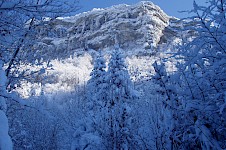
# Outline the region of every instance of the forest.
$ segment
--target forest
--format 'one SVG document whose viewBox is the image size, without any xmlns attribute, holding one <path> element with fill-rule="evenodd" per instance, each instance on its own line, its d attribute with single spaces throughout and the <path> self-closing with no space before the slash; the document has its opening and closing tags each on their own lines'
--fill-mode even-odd
<svg viewBox="0 0 226 150">
<path fill-rule="evenodd" d="M 59 47 L 51 50 L 46 46 L 40 46 L 42 38 L 36 36 L 47 26 L 47 21 L 66 16 L 80 9 L 78 1 L 56 0 L 0 0 L 0 7 L 0 133 L 0 150 L 69 150 L 162 150 L 226 150 L 226 10 L 226 0 L 208 0 L 206 6 L 199 6 L 194 0 L 193 9 L 189 11 L 192 16 L 175 21 L 183 23 L 177 31 L 181 41 L 172 46 L 173 50 L 169 52 L 163 49 L 159 50 L 153 45 L 148 47 L 155 52 L 149 53 L 141 47 L 138 53 L 133 52 L 129 55 L 120 45 L 116 35 L 114 45 L 108 51 L 85 48 L 84 52 L 75 55 L 58 51 Z M 148 69 L 148 74 L 143 75 L 141 69 Z M 132 63 L 139 67 L 131 67 Z M 169 63 L 174 66 L 169 68 Z M 86 48 L 88 43 L 83 44 Z M 57 68 L 53 67 L 54 62 Z"/>
</svg>

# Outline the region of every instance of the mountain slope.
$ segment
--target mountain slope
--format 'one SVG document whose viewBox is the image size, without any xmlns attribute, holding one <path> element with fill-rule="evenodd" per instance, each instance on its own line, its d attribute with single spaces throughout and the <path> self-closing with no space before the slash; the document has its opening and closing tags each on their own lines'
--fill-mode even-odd
<svg viewBox="0 0 226 150">
<path fill-rule="evenodd" d="M 45 28 L 40 28 L 38 37 L 41 39 L 42 43 L 38 45 L 39 49 L 44 47 L 59 52 L 65 50 L 69 53 L 73 53 L 76 51 L 86 51 L 90 49 L 97 50 L 104 49 L 108 49 L 112 48 L 115 44 L 119 44 L 121 48 L 125 50 L 132 49 L 142 48 L 143 49 L 152 49 L 157 47 L 159 43 L 167 43 L 169 39 L 171 34 L 177 35 L 171 28 L 167 28 L 171 21 L 175 20 L 176 18 L 170 17 L 166 14 L 157 6 L 150 2 L 141 2 L 135 5 L 118 5 L 103 9 L 94 9 L 91 11 L 79 14 L 75 16 L 60 18 L 53 20 L 47 20 Z M 160 38 L 164 35 L 166 35 L 169 37 Z"/>
<path fill-rule="evenodd" d="M 47 70 L 44 77 L 38 77 L 37 84 L 29 84 L 21 89 L 17 89 L 27 97 L 32 89 L 35 89 L 36 96 L 40 91 L 41 88 L 45 88 L 46 93 L 62 90 L 70 91 L 73 90 L 75 85 L 85 84 L 89 78 L 89 74 L 92 69 L 93 57 L 95 57 L 97 51 L 101 50 L 105 53 L 105 57 L 109 58 L 109 53 L 113 50 L 115 45 L 117 45 L 125 52 L 127 57 L 126 59 L 132 78 L 137 81 L 148 77 L 153 71 L 152 64 L 155 60 L 159 60 L 167 56 L 166 52 L 171 50 L 180 40 L 177 30 L 181 28 L 181 25 L 177 19 L 166 14 L 157 6 L 150 2 L 141 2 L 134 5 L 127 5 L 123 4 L 103 9 L 94 9 L 91 11 L 68 17 L 59 18 L 52 20 L 47 17 L 44 26 L 37 27 L 37 38 L 40 42 L 33 46 L 39 53 L 44 61 L 48 61 L 52 66 L 52 70 Z M 176 70 L 170 61 L 168 65 L 169 70 Z M 139 76 L 134 77 L 135 71 L 139 71 Z M 39 83 L 40 79 L 41 78 L 43 85 L 41 87 Z"/>
</svg>

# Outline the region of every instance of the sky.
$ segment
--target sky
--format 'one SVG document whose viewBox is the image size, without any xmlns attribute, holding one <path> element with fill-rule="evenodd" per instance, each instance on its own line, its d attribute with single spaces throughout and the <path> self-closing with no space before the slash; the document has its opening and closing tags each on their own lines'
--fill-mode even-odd
<svg viewBox="0 0 226 150">
<path fill-rule="evenodd" d="M 151 0 L 154 4 L 158 5 L 162 10 L 170 16 L 181 18 L 188 16 L 188 14 L 186 13 L 180 13 L 177 11 L 191 10 L 193 6 L 193 0 Z M 80 0 L 80 6 L 82 7 L 77 13 L 85 12 L 93 9 L 94 8 L 102 8 L 109 7 L 113 5 L 124 4 L 135 4 L 139 2 L 141 0 Z M 197 4 L 205 5 L 206 0 L 196 0 Z"/>
</svg>

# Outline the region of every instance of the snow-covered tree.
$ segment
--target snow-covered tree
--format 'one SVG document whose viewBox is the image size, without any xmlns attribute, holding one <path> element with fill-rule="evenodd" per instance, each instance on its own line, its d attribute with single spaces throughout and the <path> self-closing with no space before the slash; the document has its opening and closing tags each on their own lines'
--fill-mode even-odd
<svg viewBox="0 0 226 150">
<path fill-rule="evenodd" d="M 29 51 L 34 43 L 37 42 L 37 38 L 34 37 L 38 34 L 36 28 L 40 28 L 44 23 L 46 18 L 53 19 L 64 14 L 74 12 L 78 9 L 76 0 L 70 2 L 63 0 L 64 1 L 58 0 L 43 0 L 45 1 L 35 0 L 34 1 L 26 0 L 22 1 L 18 0 L 2 0 L 0 6 L 0 10 L 2 18 L 0 21 L 0 31 L 1 29 L 0 38 L 1 43 L 0 46 L 2 55 L 4 52 L 4 60 L 8 65 L 6 71 L 6 76 L 9 77 L 11 73 L 13 67 L 17 65 L 22 58 L 24 62 L 27 58 L 31 62 L 32 58 L 36 52 L 34 50 L 32 53 Z M 34 54 L 28 58 L 29 57 L 18 58 L 18 56 L 22 57 L 27 55 L 29 53 Z M 36 58 L 39 59 L 41 58 Z"/>
<path fill-rule="evenodd" d="M 106 62 L 102 54 L 100 53 L 94 61 L 94 66 L 92 71 L 90 75 L 91 77 L 87 84 L 88 90 L 88 97 L 89 101 L 94 108 L 94 111 L 98 111 L 105 105 L 106 101 L 106 70 L 105 72 L 106 66 Z"/>
<path fill-rule="evenodd" d="M 107 77 L 108 91 L 108 101 L 107 105 L 109 118 L 109 129 L 110 133 L 109 137 L 110 145 L 110 149 L 131 149 L 135 144 L 134 145 L 135 142 L 131 134 L 132 118 L 130 111 L 131 113 L 131 106 L 134 101 L 135 97 L 136 99 L 135 91 L 133 88 L 132 83 L 129 76 L 126 65 L 125 66 L 124 58 L 121 51 L 117 49 L 112 52 L 112 54 L 108 67 Z"/>
<path fill-rule="evenodd" d="M 193 114 L 191 118 L 185 117 L 192 122 L 193 120 L 193 125 L 190 125 L 190 136 L 196 137 L 197 141 L 202 149 L 226 149 L 225 141 L 226 135 L 225 129 L 226 123 L 225 113 L 226 113 L 225 105 L 226 73 L 226 46 L 225 42 L 226 36 L 225 37 L 226 21 L 225 13 L 226 9 L 226 0 L 209 0 L 207 6 L 198 6 L 194 1 L 194 8 L 193 12 L 196 14 L 191 18 L 194 22 L 194 26 L 187 29 L 190 30 L 194 30 L 195 34 L 192 41 L 187 43 L 184 47 L 182 47 L 178 53 L 178 56 L 182 56 L 183 60 L 179 67 L 180 71 L 189 90 L 186 95 L 182 95 L 186 105 L 186 110 L 191 114 Z"/>
<path fill-rule="evenodd" d="M 22 57 L 28 53 L 33 54 L 36 52 L 31 52 L 31 48 L 34 43 L 38 41 L 35 40 L 36 33 L 34 29 L 38 26 L 43 26 L 42 22 L 46 16 L 47 17 L 54 18 L 69 12 L 74 11 L 77 7 L 77 5 L 72 5 L 69 1 L 51 0 L 46 0 L 42 1 L 38 0 L 37 1 L 23 0 L 25 1 L 17 0 L 1 0 L 0 5 L 0 12 L 1 16 L 0 23 L 0 64 L 1 78 L 0 76 L 1 84 L 1 89 L 0 93 L 1 97 L 0 106 L 0 111 L 1 115 L 0 120 L 1 124 L 0 141 L 0 148 L 4 150 L 12 148 L 12 144 L 10 139 L 8 135 L 8 124 L 7 118 L 5 114 L 7 106 L 6 105 L 5 100 L 7 100 L 6 91 L 7 86 L 5 84 L 9 85 L 12 80 L 18 80 L 26 78 L 24 74 L 18 71 L 18 64 L 23 60 L 24 62 L 27 58 L 31 63 L 32 56 L 28 57 Z M 74 4 L 75 1 L 71 2 Z"/>
<path fill-rule="evenodd" d="M 225 139 L 226 135 L 225 128 L 225 94 L 226 72 L 225 68 L 226 60 L 225 30 L 226 24 L 225 13 L 226 5 L 226 1 L 218 0 L 209 0 L 209 6 L 198 6 L 194 1 L 194 8 L 195 16 L 189 18 L 188 25 L 185 25 L 185 29 L 189 38 L 183 42 L 186 44 L 180 46 L 176 55 L 175 55 L 178 60 L 177 68 L 178 70 L 172 74 L 166 74 L 158 77 L 161 82 L 164 83 L 162 87 L 164 96 L 174 103 L 166 103 L 169 107 L 171 111 L 173 120 L 172 128 L 172 132 L 167 136 L 171 138 L 173 148 L 182 149 L 189 149 L 193 148 L 200 149 L 225 149 Z M 193 34 L 191 35 L 189 31 L 193 31 Z M 156 70 L 157 73 L 162 71 L 161 70 Z M 192 21 L 193 26 L 189 25 Z"/>
<path fill-rule="evenodd" d="M 163 62 L 162 61 L 160 65 L 156 62 L 154 62 L 153 66 L 155 71 L 155 75 L 152 78 L 153 82 L 158 85 L 160 86 L 156 90 L 156 92 L 162 97 L 158 100 L 160 100 L 162 104 L 162 108 L 159 108 L 159 112 L 158 114 L 160 114 L 158 119 L 157 120 L 156 124 L 158 124 L 159 128 L 157 129 L 158 136 L 157 134 L 156 142 L 159 144 L 156 144 L 156 148 L 161 149 L 177 149 L 177 140 L 175 140 L 175 137 L 178 137 L 177 132 L 176 134 L 175 129 L 179 123 L 180 109 L 179 103 L 178 101 L 176 87 L 178 85 L 174 85 L 168 74 L 167 74 L 165 66 Z M 160 111 L 161 110 L 163 110 L 163 112 Z"/>
<path fill-rule="evenodd" d="M 3 63 L 0 59 L 0 123 L 0 149 L 3 150 L 12 150 L 12 148 L 13 148 L 11 139 L 8 133 L 9 132 L 8 119 L 6 115 L 6 113 L 7 107 L 5 98 L 6 94 L 6 81 L 7 79 L 5 75 L 5 72 L 2 67 L 3 67 Z"/>
<path fill-rule="evenodd" d="M 94 64 L 92 72 L 90 74 L 91 77 L 87 84 L 86 99 L 86 104 L 87 110 L 85 119 L 81 120 L 82 127 L 79 127 L 78 131 L 75 132 L 79 132 L 79 136 L 80 142 L 77 142 L 77 146 L 84 148 L 87 144 L 87 147 L 94 148 L 100 147 L 101 141 L 100 139 L 104 139 L 105 138 L 106 128 L 106 113 L 105 115 L 106 109 L 103 108 L 105 108 L 107 95 L 108 91 L 106 81 L 106 62 L 101 52 L 100 52 L 94 61 Z M 80 130 L 85 128 L 86 129 L 82 131 L 82 135 Z M 105 144 L 103 143 L 102 143 L 103 146 Z"/>
</svg>

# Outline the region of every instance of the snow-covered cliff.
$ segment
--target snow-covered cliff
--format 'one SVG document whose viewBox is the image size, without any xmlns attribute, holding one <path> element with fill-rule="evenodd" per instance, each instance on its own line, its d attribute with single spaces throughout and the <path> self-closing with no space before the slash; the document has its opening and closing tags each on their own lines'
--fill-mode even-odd
<svg viewBox="0 0 226 150">
<path fill-rule="evenodd" d="M 153 71 L 152 64 L 155 60 L 159 60 L 170 55 L 165 53 L 175 49 L 176 43 L 180 42 L 181 38 L 179 36 L 181 25 L 179 19 L 167 15 L 157 6 L 150 2 L 139 2 L 138 4 L 132 5 L 127 5 L 123 4 L 103 9 L 94 9 L 88 12 L 82 13 L 75 16 L 66 17 L 54 19 L 46 18 L 44 24 L 36 27 L 37 33 L 37 38 L 39 42 L 32 47 L 37 50 L 37 56 L 41 56 L 42 61 L 52 65 L 52 69 L 47 71 L 44 78 L 40 76 L 37 84 L 27 84 L 22 87 L 25 89 L 17 89 L 22 95 L 27 96 L 31 93 L 31 89 L 39 89 L 40 85 L 39 80 L 46 84 L 42 86 L 48 94 L 58 90 L 70 91 L 74 90 L 74 86 L 77 85 L 85 84 L 88 79 L 93 66 L 92 63 L 97 51 L 102 50 L 107 58 L 116 45 L 126 52 L 126 62 L 129 68 L 130 74 L 134 81 L 142 80 L 150 75 Z M 166 62 L 170 71 L 175 70 L 175 68 L 171 62 Z M 38 66 L 31 66 L 32 70 Z M 139 71 L 139 75 L 135 74 Z M 35 93 L 40 93 L 36 91 Z"/>
<path fill-rule="evenodd" d="M 82 13 L 75 16 L 60 18 L 55 19 L 46 21 L 45 28 L 39 28 L 39 36 L 42 40 L 42 44 L 38 45 L 38 47 L 43 49 L 47 48 L 53 50 L 59 54 L 63 51 L 63 54 L 66 55 L 73 53 L 76 51 L 86 51 L 90 49 L 96 50 L 105 49 L 111 49 L 117 43 L 122 49 L 127 50 L 132 50 L 137 48 L 147 50 L 155 48 L 160 44 L 167 43 L 172 36 L 176 36 L 176 34 L 173 30 L 172 27 L 168 27 L 171 21 L 175 20 L 176 18 L 170 17 L 166 14 L 157 6 L 150 2 L 139 2 L 138 4 L 132 5 L 127 5 L 123 4 L 103 9 L 94 9 L 88 12 Z"/>
</svg>

